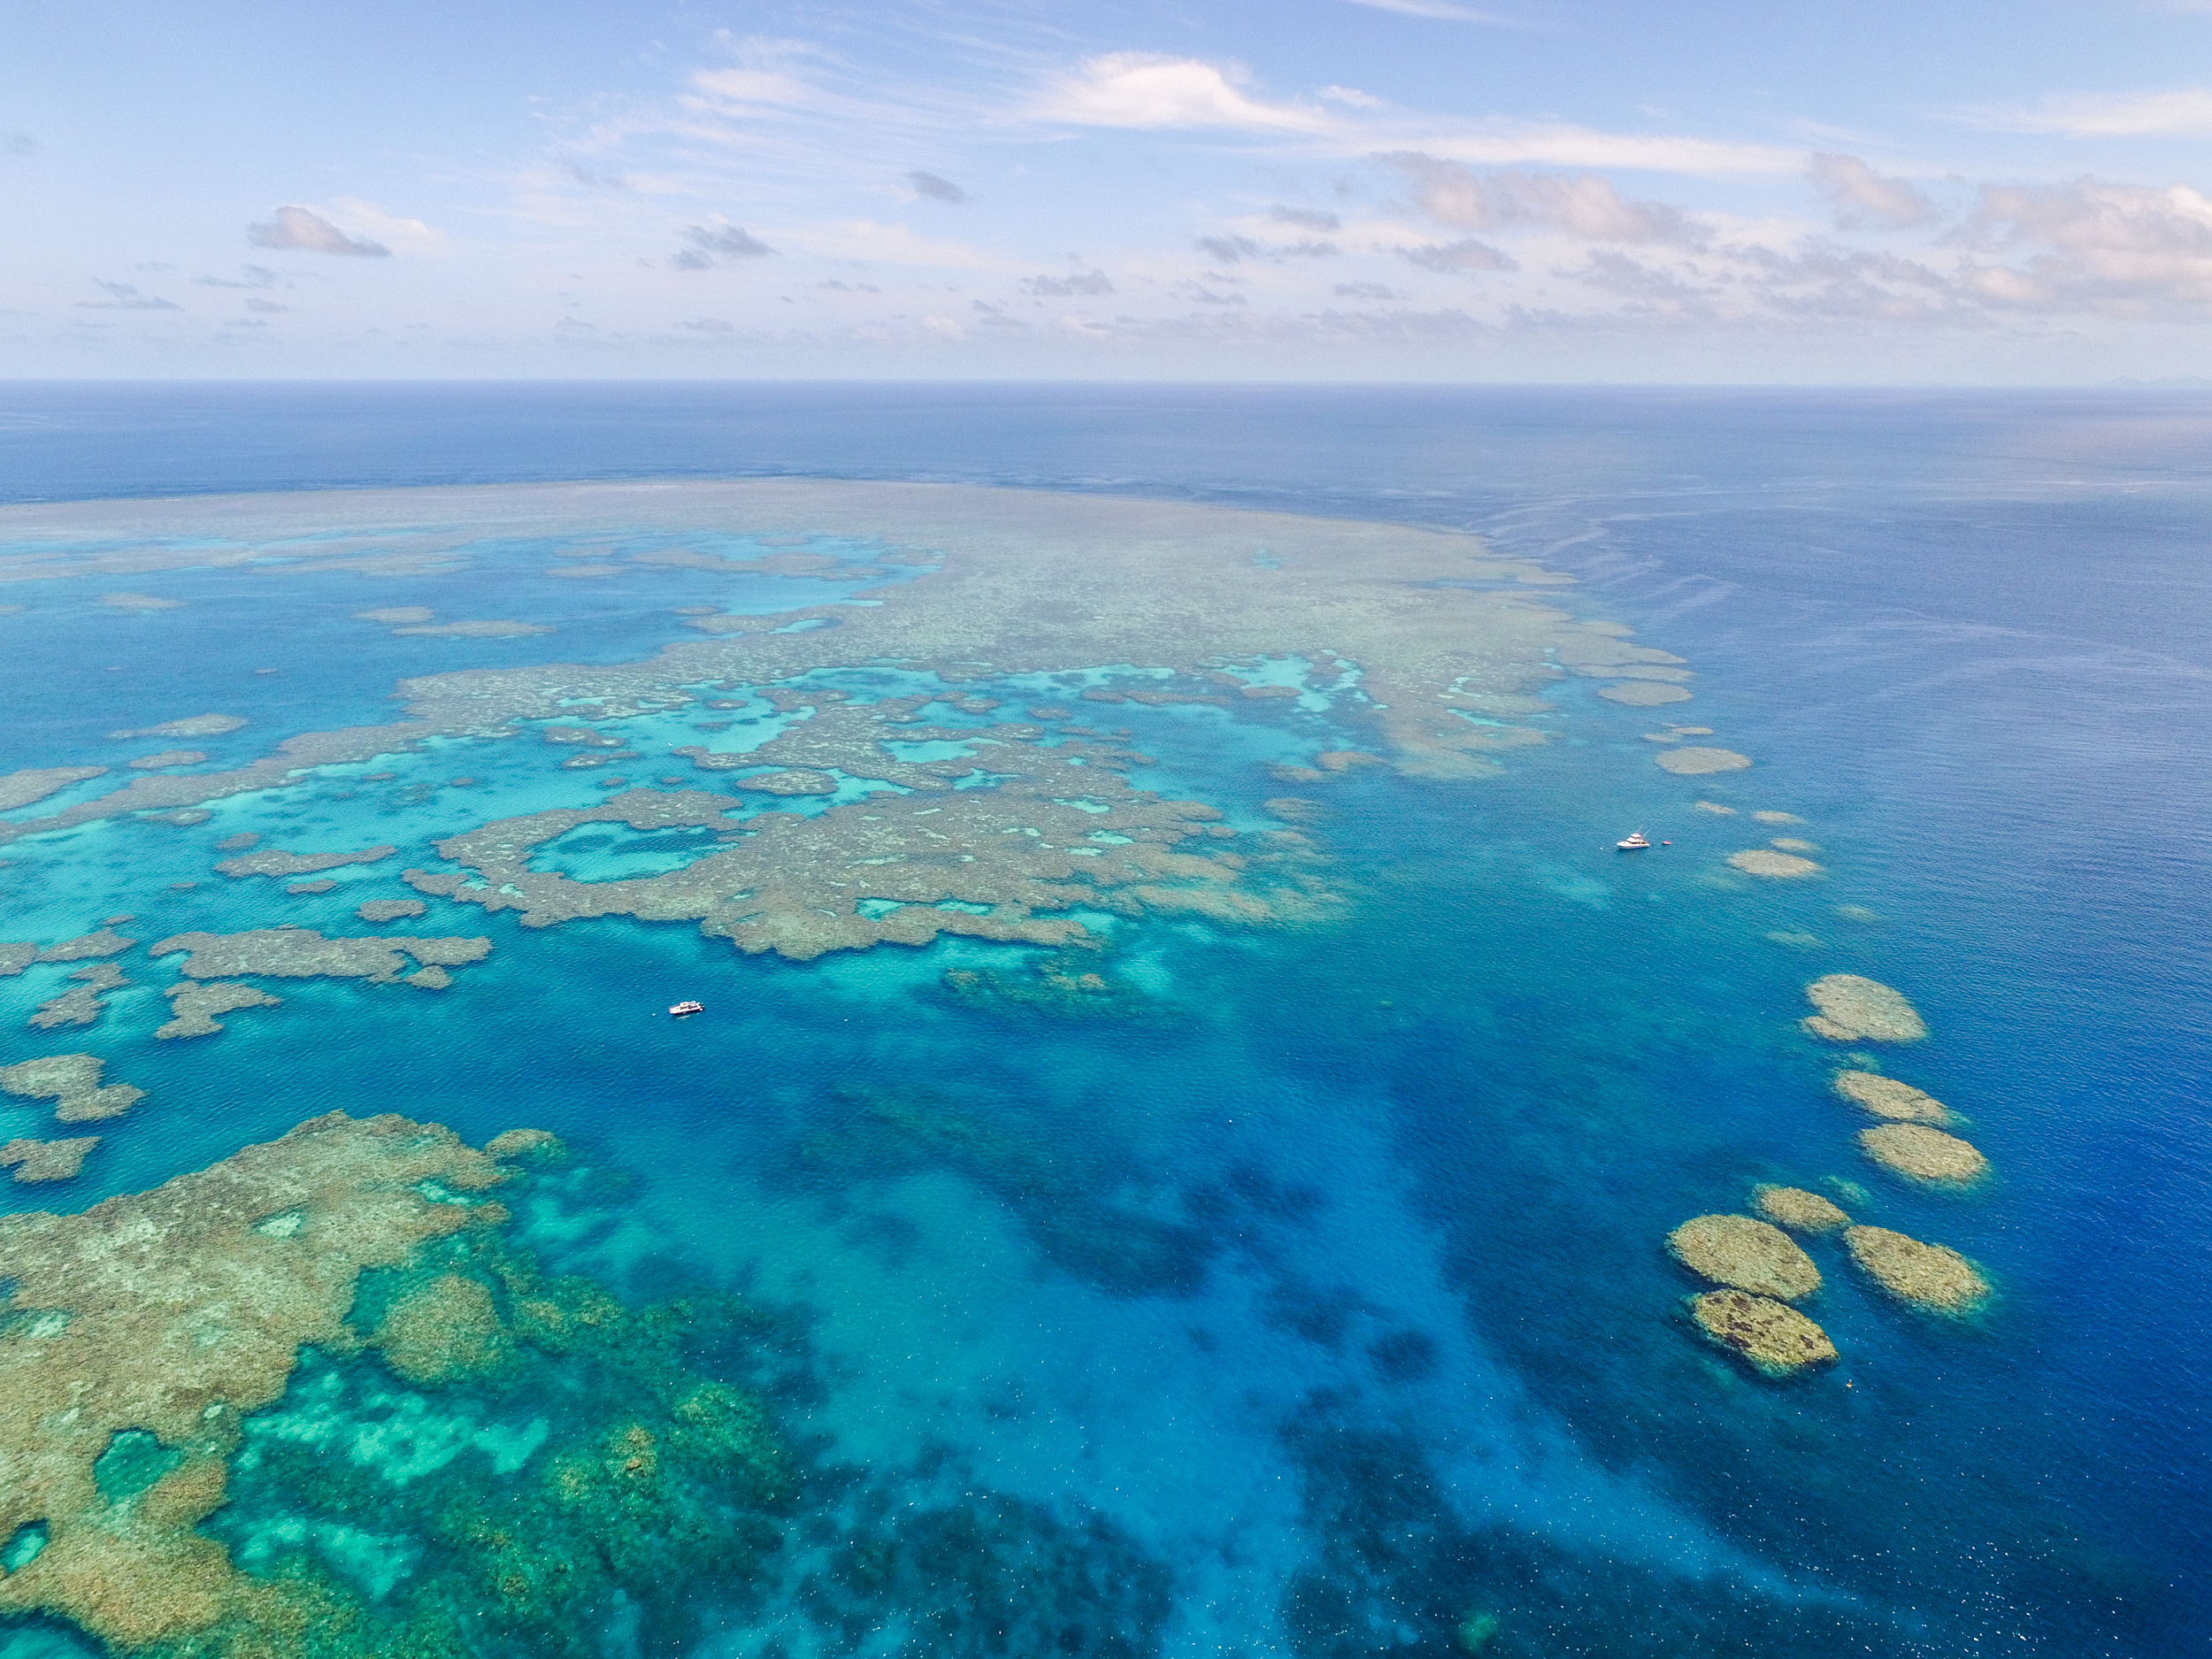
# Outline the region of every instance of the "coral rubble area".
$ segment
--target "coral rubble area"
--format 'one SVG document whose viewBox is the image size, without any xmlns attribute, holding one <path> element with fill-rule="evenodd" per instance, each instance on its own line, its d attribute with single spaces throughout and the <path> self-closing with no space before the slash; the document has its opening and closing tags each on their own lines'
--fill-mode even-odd
<svg viewBox="0 0 2212 1659">
<path fill-rule="evenodd" d="M 0 1311 L 0 1613 L 62 1619 L 119 1652 L 175 1659 L 537 1659 L 688 1650 L 709 1622 L 728 1616 L 813 1624 L 805 1651 L 853 1651 L 864 1638 L 904 1635 L 912 1651 L 976 1655 L 1046 1652 L 1115 1659 L 1156 1651 L 1172 1604 L 1168 1571 L 1102 1517 L 991 1493 L 824 1465 L 778 1428 L 778 1391 L 812 1392 L 789 1322 L 719 1292 L 629 1307 L 590 1280 L 551 1273 L 508 1236 L 513 1204 L 559 1202 L 585 1175 L 550 1134 L 514 1130 L 474 1150 L 438 1125 L 334 1113 L 157 1188 L 68 1217 L 35 1213 L 0 1218 L 9 1293 Z"/>
</svg>

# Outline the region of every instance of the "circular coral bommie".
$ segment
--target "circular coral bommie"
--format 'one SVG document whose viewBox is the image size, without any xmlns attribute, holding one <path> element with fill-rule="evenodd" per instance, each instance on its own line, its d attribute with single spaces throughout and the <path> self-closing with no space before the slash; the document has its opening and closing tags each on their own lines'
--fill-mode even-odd
<svg viewBox="0 0 2212 1659">
<path fill-rule="evenodd" d="M 1908 999 L 1893 988 L 1863 976 L 1839 973 L 1824 976 L 1807 986 L 1807 995 L 1818 1011 L 1801 1021 L 1805 1028 L 1814 1034 L 1837 1041 L 1865 1041 L 1898 1043 L 1921 1041 L 1927 1036 L 1927 1026 Z"/>
<path fill-rule="evenodd" d="M 1792 853 L 1755 849 L 1736 852 L 1725 860 L 1731 866 L 1745 873 L 1770 879 L 1803 879 L 1822 873 L 1824 867 L 1815 861 Z"/>
<path fill-rule="evenodd" d="M 1689 1297 L 1686 1304 L 1694 1322 L 1708 1340 L 1743 1359 L 1763 1375 L 1774 1379 L 1786 1379 L 1838 1360 L 1837 1351 L 1820 1325 L 1782 1302 L 1735 1289 L 1722 1289 Z"/>
<path fill-rule="evenodd" d="M 1887 1169 L 1915 1180 L 1948 1187 L 1964 1186 L 1977 1180 L 1987 1171 L 1986 1161 L 1977 1148 L 1962 1140 L 1918 1123 L 1890 1123 L 1861 1131 L 1858 1141 L 1869 1156 Z"/>
<path fill-rule="evenodd" d="M 1950 1122 L 1950 1115 L 1942 1103 L 1916 1087 L 1878 1073 L 1855 1070 L 1839 1072 L 1832 1080 L 1836 1092 L 1878 1117 L 1892 1120 L 1941 1125 Z"/>
<path fill-rule="evenodd" d="M 1754 1204 L 1764 1219 L 1797 1232 L 1817 1235 L 1830 1233 L 1850 1224 L 1847 1213 L 1826 1198 L 1804 1189 L 1778 1185 L 1760 1185 L 1754 1191 Z"/>
<path fill-rule="evenodd" d="M 1793 1301 L 1812 1294 L 1822 1281 L 1816 1267 L 1797 1243 L 1771 1224 L 1740 1215 L 1715 1214 L 1695 1217 L 1675 1229 L 1667 1240 L 1670 1253 L 1685 1267 L 1714 1283 L 1784 1301 Z"/>
<path fill-rule="evenodd" d="M 1844 1238 L 1854 1260 L 1880 1287 L 1901 1301 L 1925 1310 L 1955 1316 L 1971 1313 L 1987 1300 L 1992 1291 L 1988 1282 L 1964 1256 L 1945 1246 L 1927 1244 L 1886 1228 L 1860 1225 L 1848 1228 Z"/>
</svg>

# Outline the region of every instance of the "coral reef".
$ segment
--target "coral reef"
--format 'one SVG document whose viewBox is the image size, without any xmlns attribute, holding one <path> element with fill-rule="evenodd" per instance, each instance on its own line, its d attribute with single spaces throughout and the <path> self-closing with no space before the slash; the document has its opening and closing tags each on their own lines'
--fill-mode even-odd
<svg viewBox="0 0 2212 1659">
<path fill-rule="evenodd" d="M 1693 803 L 1695 810 L 1717 816 L 1733 816 L 1737 814 L 1737 808 L 1706 800 L 1701 800 Z"/>
<path fill-rule="evenodd" d="M 250 985 L 235 982 L 203 983 L 192 980 L 172 987 L 166 993 L 172 1006 L 172 1018 L 154 1030 L 157 1040 L 172 1040 L 218 1033 L 225 1028 L 215 1017 L 249 1008 L 280 1006 L 282 1000 Z"/>
<path fill-rule="evenodd" d="M 0 775 L 0 810 L 30 805 L 78 782 L 104 775 L 109 768 L 93 766 L 27 769 Z"/>
<path fill-rule="evenodd" d="M 1832 1233 L 1850 1224 L 1848 1214 L 1825 1197 L 1801 1188 L 1763 1183 L 1754 1188 L 1754 1206 L 1764 1219 L 1796 1232 L 1817 1235 Z"/>
<path fill-rule="evenodd" d="M 557 630 L 548 625 L 499 619 L 478 619 L 396 627 L 390 631 L 397 635 L 456 638 L 504 639 L 550 634 Z"/>
<path fill-rule="evenodd" d="M 99 1135 L 61 1140 L 42 1141 L 18 1138 L 0 1146 L 0 1167 L 13 1167 L 15 1182 L 27 1184 L 57 1181 L 73 1178 L 81 1172 L 86 1156 L 99 1143 Z"/>
<path fill-rule="evenodd" d="M 276 928 L 227 934 L 187 933 L 162 939 L 149 949 L 156 957 L 189 951 L 180 972 L 196 980 L 244 976 L 363 978 L 380 983 L 398 980 L 411 969 L 406 956 L 424 966 L 451 967 L 480 960 L 493 949 L 488 938 L 382 936 L 327 938 L 305 928 Z"/>
<path fill-rule="evenodd" d="M 1839 1071 L 1832 1080 L 1836 1092 L 1882 1118 L 1942 1125 L 1951 1122 L 1951 1116 L 1942 1103 L 1918 1088 L 1878 1073 L 1855 1070 Z"/>
<path fill-rule="evenodd" d="M 942 773 L 964 778 L 973 763 L 852 762 L 897 777 L 913 794 L 874 795 L 810 816 L 766 811 L 733 824 L 743 804 L 727 795 L 632 789 L 595 808 L 557 810 L 496 822 L 437 843 L 437 851 L 473 874 L 403 873 L 417 891 L 521 914 L 522 925 L 536 928 L 588 916 L 628 915 L 652 921 L 692 920 L 749 954 L 772 951 L 796 960 L 886 941 L 921 946 L 942 933 L 1056 946 L 1090 943 L 1092 935 L 1072 917 L 1038 914 L 1077 909 L 1187 911 L 1234 923 L 1282 922 L 1321 914 L 1330 900 L 1303 868 L 1306 843 L 1292 831 L 1255 836 L 1265 861 L 1179 851 L 1179 843 L 1218 833 L 1213 808 L 1137 792 L 1075 745 L 1055 749 L 1008 741 L 990 763 L 1007 780 L 994 789 L 951 789 Z M 622 824 L 636 831 L 713 827 L 729 841 L 671 872 L 631 879 L 586 881 L 530 867 L 532 850 L 585 824 Z M 1248 878 L 1256 861 L 1267 884 Z"/>
<path fill-rule="evenodd" d="M 1947 1247 L 1926 1244 L 1886 1228 L 1860 1225 L 1848 1228 L 1844 1240 L 1855 1263 L 1886 1291 L 1901 1301 L 1925 1310 L 1955 1316 L 1972 1313 L 1986 1301 L 1992 1290 L 1987 1281 L 1965 1257 Z"/>
<path fill-rule="evenodd" d="M 185 601 L 133 592 L 112 592 L 101 596 L 99 603 L 113 608 L 143 611 L 172 610 L 184 607 Z"/>
<path fill-rule="evenodd" d="M 1811 1294 L 1820 1286 L 1821 1275 L 1810 1258 L 1794 1240 L 1771 1224 L 1740 1215 L 1710 1214 L 1685 1222 L 1668 1236 L 1668 1248 L 1674 1259 L 1690 1271 L 1716 1284 L 1783 1301 L 1795 1301 Z"/>
<path fill-rule="evenodd" d="M 19 974 L 37 958 L 39 949 L 35 943 L 25 941 L 0 942 L 0 977 L 10 977 Z"/>
<path fill-rule="evenodd" d="M 112 741 L 146 737 L 175 738 L 196 738 L 222 735 L 243 727 L 249 722 L 240 717 L 212 713 L 173 720 L 148 727 L 111 732 L 107 734 Z"/>
<path fill-rule="evenodd" d="M 105 1010 L 106 1003 L 91 987 L 80 987 L 43 1002 L 25 1023 L 42 1030 L 50 1030 L 65 1025 L 89 1025 L 97 1022 Z"/>
<path fill-rule="evenodd" d="M 1762 1375 L 1778 1381 L 1837 1361 L 1838 1353 L 1821 1325 L 1782 1302 L 1732 1287 L 1690 1296 L 1685 1305 L 1698 1330 L 1715 1344 L 1743 1359 Z"/>
<path fill-rule="evenodd" d="M 284 878 L 304 875 L 349 865 L 372 864 L 391 856 L 397 849 L 387 844 L 357 852 L 321 854 L 295 854 L 273 849 L 226 859 L 215 866 L 219 872 L 234 879 L 259 876 Z"/>
<path fill-rule="evenodd" d="M 1978 1150 L 1962 1140 L 1920 1123 L 1888 1123 L 1860 1131 L 1858 1141 L 1868 1156 L 1887 1169 L 1916 1181 L 1946 1187 L 1971 1185 L 1986 1172 L 1987 1164 Z"/>
<path fill-rule="evenodd" d="M 1599 688 L 1599 697 L 1632 707 L 1652 707 L 1688 700 L 1692 694 L 1686 688 L 1678 685 L 1640 680 L 1610 685 Z"/>
<path fill-rule="evenodd" d="M 1750 816 L 1757 822 L 1771 825 L 1787 825 L 1803 823 L 1803 819 L 1796 815 L 1778 810 L 1763 810 L 1755 811 Z"/>
<path fill-rule="evenodd" d="M 210 757 L 204 750 L 175 749 L 164 751 L 134 759 L 127 763 L 129 768 L 135 770 L 154 770 L 173 766 L 199 764 Z"/>
<path fill-rule="evenodd" d="M 354 618 L 390 626 L 397 626 L 423 623 L 430 620 L 435 613 L 431 608 L 419 606 L 398 606 L 367 610 L 351 613 Z"/>
<path fill-rule="evenodd" d="M 425 914 L 427 907 L 422 901 L 415 899 L 369 900 L 357 907 L 356 914 L 363 921 L 373 924 L 381 924 L 395 920 L 416 918 Z"/>
<path fill-rule="evenodd" d="M 1807 995 L 1817 1011 L 1801 1022 L 1808 1033 L 1836 1041 L 1866 1041 L 1895 1043 L 1919 1041 L 1927 1036 L 1926 1025 L 1901 992 L 1863 976 L 1839 973 L 1824 976 L 1807 986 Z"/>
<path fill-rule="evenodd" d="M 36 960 L 44 963 L 59 963 L 111 956 L 123 953 L 137 942 L 104 926 L 100 931 L 58 942 L 39 952 Z"/>
<path fill-rule="evenodd" d="M 419 1284 L 390 1303 L 372 1340 L 383 1352 L 386 1362 L 403 1379 L 419 1385 L 441 1384 L 491 1372 L 511 1358 L 511 1341 L 499 1317 L 489 1287 L 481 1279 L 445 1272 Z"/>
<path fill-rule="evenodd" d="M 1769 879 L 1802 879 L 1822 874 L 1823 866 L 1812 860 L 1786 852 L 1755 849 L 1740 851 L 1728 856 L 1726 864 L 1745 873 Z"/>
<path fill-rule="evenodd" d="M 1754 764 L 1749 757 L 1734 751 L 1718 748 L 1687 747 L 1664 750 L 1653 758 L 1663 770 L 1678 776 L 1694 776 L 1730 772 L 1748 768 Z"/>
<path fill-rule="evenodd" d="M 143 1091 L 127 1084 L 102 1085 L 99 1080 L 105 1063 L 92 1055 L 78 1053 L 42 1056 L 0 1069 L 0 1089 L 22 1098 L 51 1099 L 56 1102 L 56 1118 L 62 1122 L 92 1121 L 119 1116 L 143 1097 Z"/>
</svg>

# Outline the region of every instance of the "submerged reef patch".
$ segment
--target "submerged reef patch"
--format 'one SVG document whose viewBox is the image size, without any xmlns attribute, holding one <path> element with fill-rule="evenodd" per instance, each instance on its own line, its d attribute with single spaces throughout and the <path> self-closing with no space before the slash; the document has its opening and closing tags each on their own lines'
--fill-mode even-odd
<svg viewBox="0 0 2212 1659">
<path fill-rule="evenodd" d="M 0 1089 L 22 1098 L 54 1100 L 58 1122 L 93 1121 L 120 1116 L 143 1097 L 143 1091 L 127 1084 L 100 1084 L 104 1061 L 87 1053 L 45 1056 L 0 1069 Z"/>
<path fill-rule="evenodd" d="M 97 766 L 24 769 L 0 776 L 0 811 L 32 804 L 76 783 L 106 774 L 108 768 Z"/>
<path fill-rule="evenodd" d="M 1601 687 L 1597 693 L 1600 697 L 1631 707 L 1653 707 L 1689 700 L 1692 695 L 1686 688 L 1678 685 L 1641 680 L 1632 680 Z"/>
<path fill-rule="evenodd" d="M 126 764 L 133 770 L 154 770 L 173 766 L 199 764 L 210 758 L 204 751 L 188 749 L 165 750 L 134 759 Z"/>
<path fill-rule="evenodd" d="M 297 854 L 274 849 L 267 849 L 223 860 L 214 867 L 221 873 L 236 879 L 257 876 L 289 878 L 349 865 L 373 864 L 391 856 L 397 849 L 386 844 L 360 851 L 324 854 Z"/>
<path fill-rule="evenodd" d="M 1946 1188 L 1972 1185 L 1986 1173 L 1987 1163 L 1978 1150 L 1964 1141 L 1921 1123 L 1887 1123 L 1861 1131 L 1857 1139 L 1869 1157 L 1893 1171 L 1916 1181 Z"/>
<path fill-rule="evenodd" d="M 1807 995 L 1817 1011 L 1801 1021 L 1803 1027 L 1813 1034 L 1836 1041 L 1866 1041 L 1900 1044 L 1924 1040 L 1928 1027 L 1907 998 L 1894 988 L 1862 976 L 1840 973 L 1824 976 L 1807 986 Z"/>
<path fill-rule="evenodd" d="M 1729 856 L 1725 862 L 1740 872 L 1768 879 L 1804 879 L 1822 874 L 1824 867 L 1813 860 L 1787 852 L 1755 849 L 1740 851 Z"/>
<path fill-rule="evenodd" d="M 1797 1232 L 1816 1235 L 1829 1234 L 1848 1225 L 1849 1215 L 1827 1198 L 1802 1188 L 1762 1183 L 1754 1188 L 1754 1206 L 1766 1220 Z"/>
<path fill-rule="evenodd" d="M 0 1167 L 13 1167 L 13 1179 L 19 1183 L 40 1183 L 70 1179 L 80 1173 L 88 1153 L 99 1143 L 99 1135 L 50 1141 L 18 1138 L 0 1146 Z"/>
<path fill-rule="evenodd" d="M 1838 1072 L 1832 1081 L 1836 1092 L 1878 1117 L 1897 1121 L 1912 1121 L 1940 1125 L 1950 1123 L 1951 1115 L 1942 1103 L 1920 1089 L 1879 1073 L 1854 1070 Z"/>
<path fill-rule="evenodd" d="M 422 901 L 416 899 L 369 900 L 357 907 L 356 915 L 363 921 L 373 924 L 381 924 L 395 920 L 411 918 L 424 915 L 428 908 Z"/>
<path fill-rule="evenodd" d="M 1781 1302 L 1731 1287 L 1692 1295 L 1684 1304 L 1695 1325 L 1709 1340 L 1743 1359 L 1762 1375 L 1778 1381 L 1835 1362 L 1839 1354 L 1820 1325 Z"/>
<path fill-rule="evenodd" d="M 1713 1214 L 1696 1217 L 1679 1225 L 1668 1238 L 1669 1253 L 1686 1268 L 1713 1283 L 1783 1301 L 1793 1301 L 1812 1294 L 1822 1283 L 1818 1269 L 1796 1242 L 1770 1223 L 1740 1215 Z"/>
<path fill-rule="evenodd" d="M 361 978 L 381 983 L 400 979 L 414 965 L 448 967 L 476 962 L 490 953 L 492 941 L 480 936 L 427 938 L 393 935 L 327 938 L 305 928 L 272 928 L 232 934 L 183 933 L 155 942 L 149 953 L 157 957 L 188 951 L 180 972 L 196 980 L 249 975 L 296 978 Z"/>
<path fill-rule="evenodd" d="M 1883 1289 L 1899 1300 L 1928 1311 L 1956 1316 L 1970 1314 L 1982 1305 L 1992 1293 L 1988 1282 L 1963 1256 L 1947 1247 L 1926 1244 L 1889 1229 L 1859 1225 L 1846 1232 L 1845 1241 L 1855 1263 Z"/>
<path fill-rule="evenodd" d="M 225 1028 L 216 1017 L 250 1008 L 280 1006 L 282 1000 L 253 986 L 237 982 L 204 983 L 191 981 L 173 986 L 165 994 L 171 1002 L 172 1018 L 154 1031 L 157 1040 L 173 1040 L 218 1033 Z"/>
<path fill-rule="evenodd" d="M 1705 747 L 1686 747 L 1664 750 L 1654 757 L 1655 764 L 1668 772 L 1679 776 L 1694 776 L 1731 772 L 1749 768 L 1754 764 L 1749 757 L 1725 749 Z"/>
<path fill-rule="evenodd" d="M 395 627 L 390 631 L 397 635 L 453 638 L 506 639 L 552 634 L 556 631 L 551 626 L 503 619 L 477 619 Z"/>
<path fill-rule="evenodd" d="M 101 930 L 56 943 L 39 952 L 36 960 L 44 963 L 59 963 L 111 956 L 122 954 L 138 941 L 116 933 L 104 926 Z"/>
<path fill-rule="evenodd" d="M 44 1546 L 0 1577 L 0 1612 L 50 1614 L 119 1649 L 176 1659 L 398 1659 L 408 1654 L 587 1659 L 623 1628 L 652 1653 L 688 1647 L 707 1594 L 737 1593 L 776 1546 L 792 1486 L 791 1455 L 756 1394 L 698 1367 L 760 1317 L 732 1299 L 706 1294 L 631 1312 L 588 1280 L 552 1278 L 501 1237 L 508 1212 L 484 1197 L 518 1172 L 433 1125 L 333 1114 L 150 1193 L 111 1200 L 80 1217 L 20 1215 L 0 1220 L 17 1317 L 0 1326 L 1 1538 L 37 1528 Z M 550 1139 L 526 1132 L 493 1143 L 520 1159 L 545 1158 Z"/>
<path fill-rule="evenodd" d="M 250 722 L 237 716 L 211 713 L 199 716 L 184 718 L 145 727 L 109 732 L 108 738 L 114 740 L 150 737 L 172 738 L 196 738 L 222 735 L 242 728 Z"/>
</svg>

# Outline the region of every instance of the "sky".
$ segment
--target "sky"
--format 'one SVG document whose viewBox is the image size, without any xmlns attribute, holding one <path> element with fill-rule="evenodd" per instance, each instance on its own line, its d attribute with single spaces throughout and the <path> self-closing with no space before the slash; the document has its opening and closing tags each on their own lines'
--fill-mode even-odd
<svg viewBox="0 0 2212 1659">
<path fill-rule="evenodd" d="M 11 378 L 836 378 L 2098 385 L 2212 376 L 2212 1 L 1718 0 L 1189 0 L 1189 4 L 583 4 L 579 0 L 0 4 L 0 376 Z"/>
</svg>

